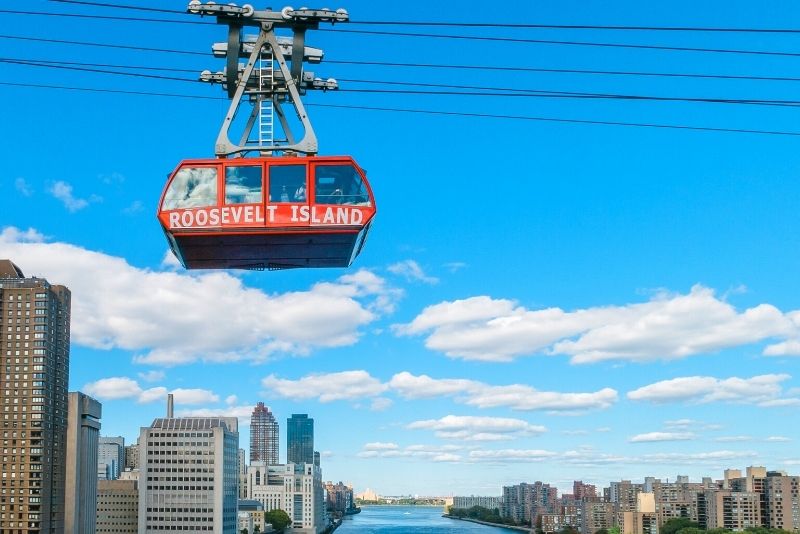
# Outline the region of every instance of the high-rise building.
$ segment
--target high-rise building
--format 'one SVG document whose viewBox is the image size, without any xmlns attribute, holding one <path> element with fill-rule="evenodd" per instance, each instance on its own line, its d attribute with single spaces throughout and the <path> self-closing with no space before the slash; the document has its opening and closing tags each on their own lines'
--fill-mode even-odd
<svg viewBox="0 0 800 534">
<path fill-rule="evenodd" d="M 137 480 L 99 480 L 97 488 L 96 534 L 138 534 L 138 504 L 139 496 Z"/>
<path fill-rule="evenodd" d="M 239 500 L 246 499 L 247 497 L 247 472 L 246 451 L 240 448 L 237 455 L 237 471 L 239 479 L 238 488 L 238 496 Z"/>
<path fill-rule="evenodd" d="M 120 436 L 106 437 L 99 437 L 98 466 L 98 478 L 103 479 L 116 480 L 124 469 L 125 455 L 125 446 L 124 438 Z"/>
<path fill-rule="evenodd" d="M 139 451 L 138 438 L 137 443 L 126 446 L 125 449 L 124 469 L 129 470 L 138 469 Z"/>
<path fill-rule="evenodd" d="M 324 531 L 326 526 L 324 521 L 325 507 L 324 491 L 320 467 L 309 463 L 300 464 L 268 465 L 262 462 L 252 462 L 248 469 L 248 498 L 262 503 L 266 512 L 280 508 L 287 513 L 291 520 L 292 533 L 301 534 L 318 534 Z"/>
<path fill-rule="evenodd" d="M 222 534 L 237 534 L 238 474 L 237 470 L 238 444 L 238 420 L 234 417 L 198 417 L 174 418 L 169 408 L 167 418 L 158 418 L 148 427 L 141 428 L 139 440 L 139 502 L 138 521 L 140 534 L 181 530 Z"/>
<path fill-rule="evenodd" d="M 581 481 L 573 481 L 573 490 L 574 498 L 579 501 L 587 500 L 591 500 L 597 498 L 597 493 L 596 486 L 590 484 L 586 484 Z"/>
<path fill-rule="evenodd" d="M 700 527 L 709 530 L 722 528 L 733 531 L 741 531 L 761 525 L 761 498 L 758 493 L 750 492 L 739 492 L 727 490 L 708 490 L 698 494 L 698 516 Z"/>
<path fill-rule="evenodd" d="M 66 468 L 64 530 L 64 534 L 95 534 L 97 486 L 98 444 L 102 407 L 98 401 L 80 392 L 70 392 L 68 396 L 68 424 L 66 442 Z"/>
<path fill-rule="evenodd" d="M 314 464 L 314 420 L 306 414 L 293 414 L 287 421 L 287 463 L 300 464 Z"/>
<path fill-rule="evenodd" d="M 64 497 L 66 452 L 67 400 L 70 329 L 70 292 L 65 286 L 52 285 L 44 278 L 32 277 L 26 278 L 21 269 L 9 260 L 0 260 L 0 402 L 6 407 L 2 419 L 3 440 L 20 447 L 16 454 L 3 457 L 0 467 L 8 485 L 3 489 L 15 496 L 14 502 L 5 503 L 6 508 L 0 516 L 0 532 L 20 534 L 47 534 L 64 532 Z"/>
<path fill-rule="evenodd" d="M 253 411 L 251 416 L 250 435 L 250 461 L 262 461 L 272 465 L 277 465 L 279 462 L 279 425 L 273 413 L 265 406 L 263 402 L 258 402 Z"/>
<path fill-rule="evenodd" d="M 768 476 L 764 478 L 764 503 L 765 507 L 762 511 L 764 520 L 762 524 L 766 523 L 766 527 L 792 532 L 800 532 L 800 476 L 787 476 L 776 473 L 776 476 Z"/>
<path fill-rule="evenodd" d="M 341 517 L 346 514 L 351 513 L 355 510 L 355 505 L 353 489 L 351 485 L 346 485 L 340 481 L 337 485 L 332 482 L 326 482 L 324 485 L 326 496 L 326 506 L 328 511 L 335 517 Z M 498 497 L 478 497 L 475 499 L 493 499 L 497 505 Z M 464 497 L 454 497 L 453 507 L 455 507 L 456 499 L 464 499 Z M 488 509 L 493 509 L 498 506 L 496 506 Z M 466 509 L 472 506 L 467 506 Z"/>
</svg>

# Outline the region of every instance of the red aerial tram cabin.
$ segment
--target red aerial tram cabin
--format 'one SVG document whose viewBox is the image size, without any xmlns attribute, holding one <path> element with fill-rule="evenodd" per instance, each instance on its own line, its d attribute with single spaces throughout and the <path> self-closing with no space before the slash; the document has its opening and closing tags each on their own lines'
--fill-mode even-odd
<svg viewBox="0 0 800 534">
<path fill-rule="evenodd" d="M 373 195 L 364 172 L 350 156 L 312 156 L 308 157 L 269 157 L 184 160 L 170 176 L 159 203 L 158 218 L 167 236 L 171 249 L 186 269 L 274 269 L 349 266 L 362 249 L 376 209 Z"/>
</svg>

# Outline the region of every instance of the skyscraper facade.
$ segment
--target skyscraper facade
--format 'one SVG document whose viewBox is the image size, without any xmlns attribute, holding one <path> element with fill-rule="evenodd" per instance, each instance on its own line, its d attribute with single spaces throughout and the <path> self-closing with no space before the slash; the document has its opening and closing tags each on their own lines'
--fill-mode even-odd
<svg viewBox="0 0 800 534">
<path fill-rule="evenodd" d="M 314 420 L 306 414 L 293 414 L 287 421 L 287 463 L 300 464 L 314 464 Z"/>
<path fill-rule="evenodd" d="M 97 472 L 99 479 L 117 480 L 124 469 L 125 457 L 125 448 L 124 437 L 120 436 L 105 437 L 101 436 L 99 439 L 99 446 Z"/>
<path fill-rule="evenodd" d="M 237 534 L 238 474 L 237 470 L 238 434 L 238 419 L 234 417 L 182 418 L 156 418 L 150 426 L 141 428 L 139 440 L 139 499 L 138 526 L 140 534 L 169 531 L 205 532 L 219 534 Z"/>
<path fill-rule="evenodd" d="M 66 444 L 65 521 L 64 534 L 95 534 L 96 516 L 98 450 L 101 410 L 101 404 L 96 400 L 80 392 L 70 392 L 68 396 L 68 424 Z"/>
<path fill-rule="evenodd" d="M 269 408 L 265 406 L 263 402 L 258 402 L 253 411 L 251 416 L 250 437 L 250 461 L 261 461 L 265 462 L 269 465 L 277 465 L 279 462 L 279 424 Z"/>
<path fill-rule="evenodd" d="M 9 260 L 0 260 L 0 402 L 3 406 L 2 423 L 3 440 L 7 440 L 18 453 L 3 457 L 0 469 L 4 475 L 3 498 L 5 509 L 0 516 L 0 532 L 11 534 L 47 534 L 64 532 L 64 520 L 67 402 L 70 326 L 70 292 L 65 286 L 49 284 L 46 279 L 35 277 L 26 278 L 21 269 Z M 5 496 L 14 494 L 13 501 Z"/>
</svg>

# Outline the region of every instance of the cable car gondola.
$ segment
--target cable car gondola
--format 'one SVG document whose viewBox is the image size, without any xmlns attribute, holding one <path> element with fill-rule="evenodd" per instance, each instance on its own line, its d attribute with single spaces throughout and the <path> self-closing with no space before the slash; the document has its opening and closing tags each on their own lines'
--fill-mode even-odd
<svg viewBox="0 0 800 534">
<path fill-rule="evenodd" d="M 305 46 L 305 30 L 318 28 L 319 23 L 348 22 L 347 10 L 309 9 L 255 10 L 251 5 L 220 4 L 190 0 L 188 13 L 216 17 L 219 23 L 228 24 L 228 41 L 211 47 L 215 56 L 227 58 L 225 72 L 202 72 L 199 80 L 222 85 L 232 100 L 215 143 L 216 159 L 183 160 L 168 178 L 158 209 L 158 218 L 174 254 L 187 269 L 273 269 L 323 267 L 348 267 L 361 251 L 377 208 L 365 173 L 350 156 L 317 156 L 317 139 L 300 97 L 308 90 L 337 90 L 337 80 L 318 78 L 303 69 L 303 62 L 319 63 L 322 59 L 322 50 Z M 243 101 L 253 105 L 239 142 L 233 143 L 228 134 Z M 305 132 L 302 138 L 296 140 L 282 106 L 291 102 Z M 291 29 L 292 38 L 276 36 L 275 28 Z M 258 34 L 242 35 L 245 26 L 257 27 Z M 278 124 L 286 139 L 274 138 Z M 251 152 L 259 152 L 257 157 L 241 157 Z M 257 140 L 250 137 L 257 123 Z"/>
<path fill-rule="evenodd" d="M 186 268 L 218 269 L 273 269 L 305 267 L 348 267 L 362 249 L 375 211 L 374 199 L 363 170 L 348 156 L 316 156 L 312 157 L 273 157 L 187 160 L 182 162 L 171 175 L 161 198 L 158 218 L 168 238 L 171 249 Z"/>
</svg>

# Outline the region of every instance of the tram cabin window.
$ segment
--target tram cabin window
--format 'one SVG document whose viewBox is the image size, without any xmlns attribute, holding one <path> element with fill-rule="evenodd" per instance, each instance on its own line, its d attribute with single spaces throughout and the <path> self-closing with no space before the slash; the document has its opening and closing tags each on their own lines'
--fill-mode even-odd
<svg viewBox="0 0 800 534">
<path fill-rule="evenodd" d="M 315 172 L 315 202 L 323 204 L 336 204 L 370 206 L 369 196 L 365 184 L 357 170 L 352 165 L 317 165 Z"/>
<path fill-rule="evenodd" d="M 272 203 L 294 203 L 307 201 L 306 172 L 306 165 L 272 165 L 269 171 L 269 201 Z"/>
<path fill-rule="evenodd" d="M 168 210 L 175 209 L 213 206 L 217 204 L 217 167 L 184 167 L 177 172 L 173 179 L 165 196 L 163 209 Z"/>
<path fill-rule="evenodd" d="M 227 167 L 225 171 L 225 198 L 226 204 L 260 203 L 262 200 L 262 169 L 260 165 L 258 166 L 239 166 Z"/>
</svg>

